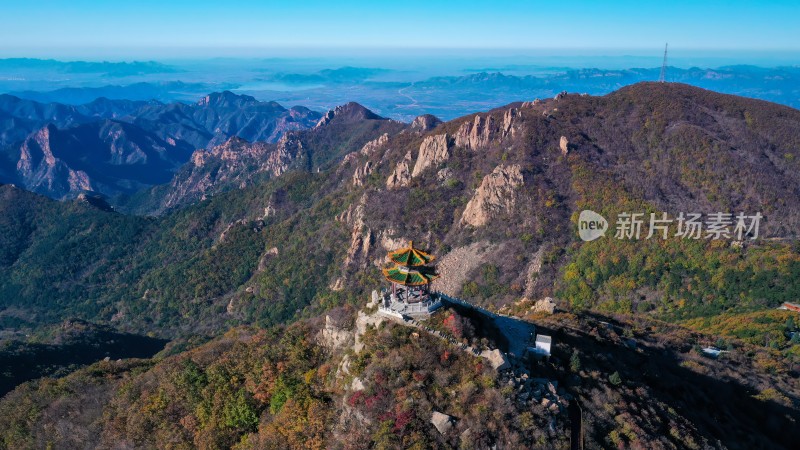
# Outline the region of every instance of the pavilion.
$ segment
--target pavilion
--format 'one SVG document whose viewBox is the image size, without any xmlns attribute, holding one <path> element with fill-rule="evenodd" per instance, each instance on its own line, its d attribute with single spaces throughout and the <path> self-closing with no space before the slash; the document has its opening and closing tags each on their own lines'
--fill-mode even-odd
<svg viewBox="0 0 800 450">
<path fill-rule="evenodd" d="M 434 256 L 414 247 L 412 240 L 407 247 L 401 248 L 388 253 L 388 258 L 394 265 L 382 270 L 385 279 L 391 283 L 391 291 L 384 293 L 380 307 L 382 312 L 394 315 L 417 317 L 427 317 L 442 304 L 436 295 L 430 291 L 430 283 L 438 277 L 435 267 L 428 265 L 435 260 Z"/>
</svg>

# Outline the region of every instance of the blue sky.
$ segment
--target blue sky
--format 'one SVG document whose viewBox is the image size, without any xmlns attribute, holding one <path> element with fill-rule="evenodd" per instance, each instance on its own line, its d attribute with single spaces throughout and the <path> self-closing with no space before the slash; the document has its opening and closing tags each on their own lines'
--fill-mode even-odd
<svg viewBox="0 0 800 450">
<path fill-rule="evenodd" d="M 0 56 L 88 56 L 95 55 L 210 56 L 255 54 L 268 49 L 293 48 L 320 49 L 371 48 L 586 49 L 654 49 L 669 41 L 671 47 L 693 50 L 800 50 L 800 1 L 599 1 L 489 1 L 485 0 L 435 1 L 402 0 L 383 4 L 343 0 L 309 1 L 110 0 L 1 0 L 0 5 Z"/>
</svg>

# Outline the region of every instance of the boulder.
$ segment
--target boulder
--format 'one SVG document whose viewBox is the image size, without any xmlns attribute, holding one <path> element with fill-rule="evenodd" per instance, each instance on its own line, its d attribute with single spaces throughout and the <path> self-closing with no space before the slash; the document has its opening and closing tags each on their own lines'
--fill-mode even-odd
<svg viewBox="0 0 800 450">
<path fill-rule="evenodd" d="M 451 430 L 453 426 L 454 418 L 446 414 L 437 411 L 433 411 L 431 419 L 431 422 L 438 431 L 442 434 L 447 434 Z"/>
<path fill-rule="evenodd" d="M 451 168 L 445 167 L 437 172 L 437 180 L 442 183 L 446 183 L 448 181 L 453 178 L 454 174 Z"/>
<path fill-rule="evenodd" d="M 365 387 L 362 380 L 358 377 L 353 377 L 352 382 L 350 387 L 352 391 L 361 391 L 365 389 Z"/>
<path fill-rule="evenodd" d="M 559 145 L 562 153 L 563 155 L 567 155 L 569 151 L 569 143 L 568 139 L 564 136 L 561 136 Z"/>
<path fill-rule="evenodd" d="M 494 369 L 498 371 L 504 370 L 510 368 L 511 366 L 508 360 L 504 354 L 498 349 L 492 350 L 485 350 L 480 354 L 483 358 L 487 359 Z"/>
<path fill-rule="evenodd" d="M 546 297 L 543 299 L 539 300 L 531 306 L 530 311 L 533 312 L 545 312 L 550 314 L 554 313 L 556 305 L 556 301 L 551 297 Z"/>
</svg>

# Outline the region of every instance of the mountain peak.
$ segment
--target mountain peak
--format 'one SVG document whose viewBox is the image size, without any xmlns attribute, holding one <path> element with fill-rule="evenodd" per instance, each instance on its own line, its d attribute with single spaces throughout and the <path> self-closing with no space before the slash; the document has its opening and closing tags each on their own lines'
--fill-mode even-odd
<svg viewBox="0 0 800 450">
<path fill-rule="evenodd" d="M 354 102 L 349 102 L 349 103 L 335 107 L 333 110 L 329 110 L 320 120 L 316 126 L 318 127 L 326 125 L 334 121 L 344 123 L 352 123 L 367 120 L 387 120 L 358 103 Z"/>
<path fill-rule="evenodd" d="M 224 91 L 212 93 L 204 97 L 197 102 L 197 105 L 202 106 L 213 106 L 236 105 L 243 105 L 257 103 L 259 102 L 253 96 L 243 95 L 239 95 L 227 90 Z"/>
</svg>

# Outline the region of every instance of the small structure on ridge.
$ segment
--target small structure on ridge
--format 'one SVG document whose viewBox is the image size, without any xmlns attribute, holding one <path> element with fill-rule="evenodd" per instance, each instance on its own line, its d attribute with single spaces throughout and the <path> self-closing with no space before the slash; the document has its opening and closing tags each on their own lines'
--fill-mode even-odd
<svg viewBox="0 0 800 450">
<path fill-rule="evenodd" d="M 391 283 L 391 290 L 384 290 L 379 307 L 380 312 L 397 317 L 407 316 L 417 318 L 425 318 L 441 306 L 438 296 L 430 291 L 430 283 L 438 277 L 435 267 L 428 265 L 435 260 L 434 256 L 414 247 L 412 240 L 407 247 L 388 252 L 388 258 L 395 264 L 391 267 L 382 269 L 385 279 Z"/>
</svg>

